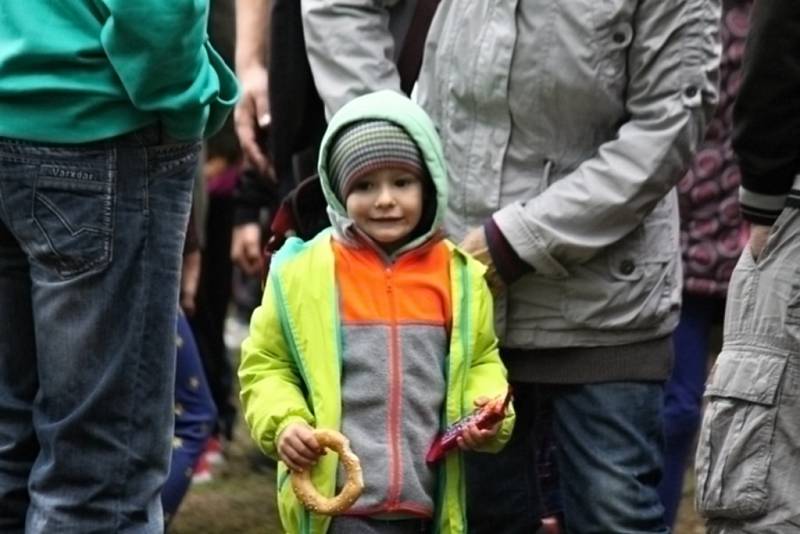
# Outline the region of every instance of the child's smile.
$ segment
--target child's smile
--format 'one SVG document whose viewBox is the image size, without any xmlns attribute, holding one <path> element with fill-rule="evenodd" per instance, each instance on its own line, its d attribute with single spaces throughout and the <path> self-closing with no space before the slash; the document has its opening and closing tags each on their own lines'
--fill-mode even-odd
<svg viewBox="0 0 800 534">
<path fill-rule="evenodd" d="M 421 218 L 423 205 L 423 187 L 419 177 L 407 171 L 395 168 L 384 168 L 369 173 L 356 179 L 346 199 L 346 208 L 348 216 L 352 219 L 357 227 L 378 243 L 381 247 L 390 252 L 405 244 L 406 240 L 417 226 Z"/>
</svg>

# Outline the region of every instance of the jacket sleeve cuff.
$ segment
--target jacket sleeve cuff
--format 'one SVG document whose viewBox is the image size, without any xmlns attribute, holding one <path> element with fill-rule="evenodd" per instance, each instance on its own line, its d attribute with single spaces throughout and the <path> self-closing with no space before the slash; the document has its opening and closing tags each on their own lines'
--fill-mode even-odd
<svg viewBox="0 0 800 534">
<path fill-rule="evenodd" d="M 786 204 L 787 195 L 768 195 L 754 192 L 742 187 L 740 189 L 740 205 L 743 218 L 755 224 L 766 225 L 772 225 L 778 217 Z"/>
<path fill-rule="evenodd" d="M 492 219 L 507 242 L 521 260 L 527 264 L 539 275 L 557 279 L 566 278 L 569 274 L 565 267 L 550 254 L 542 237 L 535 233 L 522 222 L 527 216 L 525 212 L 525 206 L 517 202 L 508 205 L 493 214 Z"/>
<path fill-rule="evenodd" d="M 261 211 L 259 207 L 245 204 L 241 204 L 234 207 L 233 216 L 233 226 L 239 226 L 244 224 L 257 223 L 260 221 L 260 213 Z"/>
<path fill-rule="evenodd" d="M 493 219 L 489 217 L 484 224 L 484 229 L 490 254 L 496 270 L 503 280 L 506 285 L 509 285 L 527 273 L 533 272 L 533 268 L 522 260 L 505 237 Z"/>
</svg>

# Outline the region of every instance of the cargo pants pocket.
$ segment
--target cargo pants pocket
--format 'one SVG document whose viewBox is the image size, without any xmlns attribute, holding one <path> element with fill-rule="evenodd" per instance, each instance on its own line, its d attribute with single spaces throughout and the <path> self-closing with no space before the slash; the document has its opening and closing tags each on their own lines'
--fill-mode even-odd
<svg viewBox="0 0 800 534">
<path fill-rule="evenodd" d="M 769 499 L 767 481 L 773 457 L 773 445 L 781 385 L 787 361 L 787 355 L 768 348 L 738 347 L 722 351 L 711 374 L 705 393 L 707 404 L 700 433 L 696 461 L 697 478 L 696 505 L 699 512 L 708 518 L 746 519 L 760 516 L 766 512 Z"/>
</svg>

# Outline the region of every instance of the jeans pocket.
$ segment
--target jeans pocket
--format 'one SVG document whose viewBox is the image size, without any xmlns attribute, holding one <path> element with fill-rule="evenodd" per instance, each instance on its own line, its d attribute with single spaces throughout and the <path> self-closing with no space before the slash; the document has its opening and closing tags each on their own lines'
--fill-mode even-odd
<svg viewBox="0 0 800 534">
<path fill-rule="evenodd" d="M 85 168 L 63 164 L 41 165 L 35 184 L 32 211 L 34 224 L 38 227 L 43 240 L 33 253 L 34 259 L 45 268 L 54 269 L 63 277 L 73 277 L 94 269 L 102 269 L 111 261 L 113 228 L 113 173 L 108 170 L 95 168 Z"/>
<path fill-rule="evenodd" d="M 150 175 L 158 179 L 164 179 L 172 176 L 183 177 L 193 177 L 192 173 L 186 173 L 185 170 L 191 168 L 197 164 L 199 157 L 201 146 L 200 141 L 189 141 L 183 142 L 179 141 L 177 142 L 170 142 L 150 147 L 147 148 L 147 153 Z"/>
<path fill-rule="evenodd" d="M 712 372 L 705 393 L 707 404 L 698 444 L 696 463 L 697 475 L 696 503 L 698 511 L 709 518 L 743 519 L 757 517 L 766 513 L 769 498 L 767 483 L 773 456 L 773 445 L 781 384 L 787 362 L 787 355 L 764 348 L 745 348 L 723 349 Z"/>
</svg>

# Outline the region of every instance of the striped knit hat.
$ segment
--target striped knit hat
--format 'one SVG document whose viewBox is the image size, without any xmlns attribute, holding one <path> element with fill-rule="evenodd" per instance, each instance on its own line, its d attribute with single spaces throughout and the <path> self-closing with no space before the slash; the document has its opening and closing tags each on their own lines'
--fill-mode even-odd
<svg viewBox="0 0 800 534">
<path fill-rule="evenodd" d="M 419 149 L 414 141 L 403 128 L 391 122 L 383 120 L 367 120 L 353 123 L 343 128 L 332 143 L 328 163 L 328 171 L 331 188 L 340 200 L 344 204 L 355 180 L 367 173 L 384 168 L 396 168 L 406 170 L 421 177 L 426 175 Z"/>
</svg>

